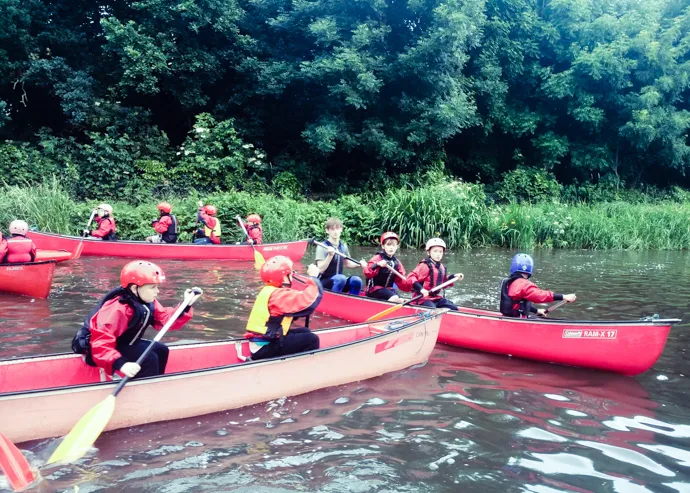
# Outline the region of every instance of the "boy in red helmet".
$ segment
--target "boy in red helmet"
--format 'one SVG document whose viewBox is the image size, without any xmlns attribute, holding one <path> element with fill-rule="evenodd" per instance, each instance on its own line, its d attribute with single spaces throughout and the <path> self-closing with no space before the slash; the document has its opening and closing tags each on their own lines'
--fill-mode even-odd
<svg viewBox="0 0 690 493">
<path fill-rule="evenodd" d="M 157 330 L 161 329 L 177 308 L 163 308 L 156 299 L 159 285 L 165 281 L 165 276 L 161 268 L 151 262 L 143 261 L 133 261 L 123 267 L 120 277 L 120 286 L 106 294 L 86 319 L 84 324 L 72 341 L 72 348 L 75 353 L 86 354 L 86 363 L 103 368 L 109 375 L 117 372 L 130 378 L 154 376 L 164 374 L 170 350 L 163 344 L 155 341 L 153 349 L 139 367 L 135 362 L 152 342 L 142 339 L 147 327 L 152 326 Z M 173 324 L 170 330 L 178 330 L 194 316 L 190 304 Z M 186 295 L 190 294 L 192 290 L 187 290 Z"/>
<path fill-rule="evenodd" d="M 22 263 L 33 262 L 36 257 L 36 248 L 32 240 L 26 237 L 29 227 L 25 221 L 21 220 L 13 220 L 9 226 L 9 230 L 11 237 L 4 241 L 0 235 L 0 263 Z"/>
<path fill-rule="evenodd" d="M 156 243 L 176 243 L 177 241 L 179 231 L 177 218 L 172 213 L 172 206 L 167 202 L 160 202 L 157 206 L 159 213 L 159 218 L 153 221 L 152 222 L 152 227 L 159 234 L 145 238 L 147 242 Z"/>
<path fill-rule="evenodd" d="M 401 262 L 395 256 L 399 243 L 399 238 L 397 234 L 389 231 L 382 234 L 380 239 L 380 243 L 382 250 L 376 254 L 368 261 L 367 265 L 363 270 L 365 276 L 368 280 L 365 296 L 397 303 L 404 303 L 404 299 L 399 297 L 393 285 L 395 283 L 401 290 L 409 292 L 411 289 L 411 284 L 405 280 L 403 280 L 392 271 L 398 272 L 404 279 L 405 275 L 405 270 Z"/>
<path fill-rule="evenodd" d="M 423 298 L 413 304 L 435 308 L 448 308 L 456 312 L 459 308 L 440 294 L 430 294 L 430 290 L 439 285 L 451 279 L 455 279 L 462 280 L 464 276 L 461 273 L 448 275 L 446 268 L 441 262 L 446 249 L 446 243 L 440 238 L 432 238 L 426 244 L 427 257 L 420 262 L 408 276 L 407 279 L 411 284 L 413 289 L 417 295 L 422 294 Z"/>
<path fill-rule="evenodd" d="M 262 245 L 262 229 L 261 224 L 262 218 L 257 214 L 250 214 L 245 218 L 247 232 L 248 236 L 245 241 L 250 244 L 258 245 Z"/>
<path fill-rule="evenodd" d="M 221 227 L 220 222 L 216 216 L 217 210 L 215 206 L 211 205 L 204 206 L 202 201 L 199 201 L 199 207 L 197 215 L 197 220 L 202 227 L 196 230 L 194 242 L 196 244 L 221 244 Z"/>
<path fill-rule="evenodd" d="M 247 324 L 245 338 L 250 340 L 251 359 L 256 360 L 276 357 L 319 349 L 319 338 L 306 327 L 294 329 L 289 328 L 295 317 L 306 317 L 312 313 L 322 298 L 323 289 L 317 277 L 319 273 L 316 265 L 310 265 L 307 272 L 310 277 L 307 281 L 304 290 L 291 289 L 293 270 L 293 263 L 288 257 L 276 256 L 267 260 L 261 269 L 260 275 L 266 285 L 258 295 L 251 312 Z"/>
</svg>

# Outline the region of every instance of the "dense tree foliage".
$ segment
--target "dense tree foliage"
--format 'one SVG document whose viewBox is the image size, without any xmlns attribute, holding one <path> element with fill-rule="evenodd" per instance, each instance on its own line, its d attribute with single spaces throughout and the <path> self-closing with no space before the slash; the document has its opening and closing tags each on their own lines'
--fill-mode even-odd
<svg viewBox="0 0 690 493">
<path fill-rule="evenodd" d="M 75 194 L 88 197 L 126 194 L 136 197 L 194 188 L 209 191 L 236 189 L 275 191 L 285 195 L 365 189 L 397 179 L 419 177 L 431 170 L 491 184 L 518 167 L 513 183 L 530 176 L 552 176 L 572 186 L 603 181 L 617 186 L 686 184 L 690 161 L 690 7 L 687 0 L 235 0 L 0 0 L 0 171 L 7 182 L 35 181 L 48 174 L 59 174 Z"/>
</svg>

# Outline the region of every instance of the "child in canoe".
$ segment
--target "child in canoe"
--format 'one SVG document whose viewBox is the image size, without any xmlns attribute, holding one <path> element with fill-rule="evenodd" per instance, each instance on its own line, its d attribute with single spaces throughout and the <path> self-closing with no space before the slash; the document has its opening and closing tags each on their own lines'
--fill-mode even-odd
<svg viewBox="0 0 690 493">
<path fill-rule="evenodd" d="M 380 239 L 380 243 L 382 250 L 376 254 L 368 261 L 367 265 L 363 270 L 364 274 L 368 281 L 365 295 L 377 299 L 400 303 L 404 302 L 404 299 L 399 296 L 393 285 L 395 282 L 401 290 L 409 292 L 411 289 L 411 285 L 405 277 L 405 270 L 401 262 L 395 256 L 399 243 L 399 238 L 397 234 L 393 232 L 384 232 Z"/>
<path fill-rule="evenodd" d="M 526 254 L 517 254 L 512 259 L 510 271 L 510 277 L 503 279 L 501 286 L 500 311 L 504 316 L 525 318 L 533 314 L 540 316 L 545 316 L 545 309 L 538 309 L 532 306 L 532 303 L 543 303 L 564 300 L 568 302 L 573 302 L 577 299 L 575 294 L 560 294 L 538 288 L 534 283 L 529 280 L 533 272 L 534 263 L 532 257 Z"/>
<path fill-rule="evenodd" d="M 327 249 L 320 246 L 316 247 L 315 257 L 316 257 L 315 263 L 319 269 L 320 273 L 320 279 L 323 285 L 324 289 L 336 292 L 350 292 L 348 294 L 359 295 L 363 284 L 361 278 L 357 276 L 346 276 L 343 272 L 343 267 L 364 269 L 367 265 L 365 261 L 361 261 L 361 263 L 355 263 L 336 254 L 336 250 L 346 256 L 350 256 L 348 246 L 340 240 L 343 229 L 342 223 L 339 218 L 333 217 L 327 220 L 325 227 L 327 238 L 323 243 L 328 247 Z"/>
<path fill-rule="evenodd" d="M 245 240 L 248 244 L 261 245 L 262 243 L 262 229 L 261 224 L 262 218 L 257 214 L 249 214 L 246 218 L 246 227 L 248 236 Z"/>
<path fill-rule="evenodd" d="M 116 230 L 116 224 L 114 218 L 112 217 L 113 213 L 113 207 L 104 203 L 99 205 L 95 211 L 97 215 L 94 219 L 98 227 L 96 230 L 90 231 L 87 229 L 84 230 L 84 236 L 91 236 L 106 241 L 117 241 Z"/>
<path fill-rule="evenodd" d="M 72 342 L 72 348 L 75 353 L 86 355 L 85 359 L 88 364 L 102 368 L 109 374 L 119 373 L 132 378 L 136 376 L 140 378 L 164 374 L 168 358 L 169 350 L 167 346 L 159 342 L 154 342 L 153 349 L 140 366 L 135 363 L 152 341 L 141 339 L 149 325 L 158 330 L 162 328 L 177 308 L 164 307 L 156 300 L 159 285 L 165 281 L 165 276 L 161 268 L 150 262 L 137 260 L 129 263 L 122 269 L 120 277 L 120 286 L 106 294 L 87 318 Z M 178 330 L 194 316 L 190 303 L 169 330 Z"/>
<path fill-rule="evenodd" d="M 157 206 L 159 213 L 159 218 L 152 221 L 152 226 L 158 234 L 150 237 L 145 238 L 147 242 L 156 243 L 175 243 L 177 242 L 179 230 L 178 223 L 176 216 L 172 214 L 172 205 L 167 202 L 160 202 Z"/>
<path fill-rule="evenodd" d="M 319 337 L 307 328 L 290 328 L 293 318 L 309 316 L 321 300 L 323 293 L 322 285 L 318 279 L 318 268 L 314 265 L 310 265 L 307 272 L 310 278 L 306 280 L 306 287 L 302 290 L 292 289 L 293 263 L 288 257 L 276 256 L 267 260 L 260 270 L 261 278 L 266 285 L 260 292 L 256 299 L 248 320 L 244 337 L 250 340 L 251 361 L 282 356 L 319 349 L 320 344 Z"/>
<path fill-rule="evenodd" d="M 29 229 L 28 224 L 22 220 L 13 220 L 9 226 L 9 230 L 11 237 L 5 240 L 0 234 L 0 263 L 20 263 L 33 262 L 36 257 L 36 248 L 32 240 L 26 237 Z"/>
<path fill-rule="evenodd" d="M 203 202 L 199 201 L 199 208 L 197 214 L 197 220 L 200 226 L 195 233 L 195 238 L 193 241 L 194 244 L 221 244 L 221 226 L 220 222 L 216 216 L 217 212 L 217 208 L 212 205 L 203 206 Z"/>
<path fill-rule="evenodd" d="M 424 297 L 412 304 L 418 304 L 423 306 L 439 308 L 448 308 L 457 312 L 458 307 L 454 304 L 438 293 L 430 294 L 430 290 L 439 285 L 451 279 L 455 279 L 462 280 L 464 275 L 460 273 L 448 275 L 446 267 L 441 262 L 446 249 L 446 243 L 440 238 L 432 238 L 426 244 L 427 257 L 423 259 L 407 277 L 408 281 L 417 295 L 421 294 Z"/>
</svg>

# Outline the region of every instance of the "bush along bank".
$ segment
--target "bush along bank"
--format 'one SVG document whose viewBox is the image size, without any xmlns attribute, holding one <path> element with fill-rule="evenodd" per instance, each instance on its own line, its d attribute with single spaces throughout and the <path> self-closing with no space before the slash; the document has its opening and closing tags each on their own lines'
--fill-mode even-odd
<svg viewBox="0 0 690 493">
<path fill-rule="evenodd" d="M 233 243 L 243 238 L 234 218 L 254 212 L 263 216 L 264 242 L 286 241 L 324 236 L 324 223 L 328 217 L 339 216 L 345 225 L 343 240 L 351 245 L 376 245 L 380 234 L 387 229 L 398 232 L 404 246 L 419 248 L 432 236 L 443 236 L 451 249 L 495 246 L 516 249 L 550 248 L 613 249 L 652 249 L 677 250 L 690 248 L 690 203 L 671 201 L 644 203 L 607 202 L 592 204 L 571 204 L 557 203 L 487 205 L 482 186 L 454 181 L 412 189 L 399 189 L 372 196 L 348 195 L 333 201 L 309 201 L 242 192 L 227 192 L 200 196 L 194 193 L 184 198 L 167 197 L 180 223 L 180 241 L 189 242 L 195 228 L 197 201 L 215 205 L 223 227 L 223 243 Z M 0 195 L 0 225 L 4 228 L 13 219 L 22 217 L 39 230 L 72 235 L 83 229 L 96 202 L 75 202 L 60 186 L 56 179 L 31 188 L 5 186 Z M 135 207 L 124 201 L 112 201 L 120 239 L 142 240 L 152 234 L 151 221 L 157 217 L 156 198 Z"/>
</svg>

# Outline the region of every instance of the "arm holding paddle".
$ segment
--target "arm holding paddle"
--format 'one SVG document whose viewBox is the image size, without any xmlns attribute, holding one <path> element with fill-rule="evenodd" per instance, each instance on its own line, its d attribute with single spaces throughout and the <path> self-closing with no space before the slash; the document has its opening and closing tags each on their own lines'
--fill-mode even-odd
<svg viewBox="0 0 690 493">
<path fill-rule="evenodd" d="M 76 460 L 83 456 L 94 443 L 108 424 L 114 412 L 116 397 L 129 381 L 131 377 L 125 376 L 110 395 L 93 407 L 84 415 L 63 440 L 48 460 L 47 464 L 72 461 Z M 202 290 L 198 288 L 193 288 L 185 292 L 185 297 L 182 302 L 169 317 L 165 324 L 134 364 L 140 366 L 153 349 L 155 345 L 175 323 L 180 315 L 201 296 Z"/>
<path fill-rule="evenodd" d="M 559 297 L 562 297 L 562 300 L 549 307 L 545 309 L 537 309 L 536 314 L 541 317 L 545 317 L 549 313 L 557 309 L 567 303 L 575 302 L 577 298 L 575 294 L 566 294 Z M 558 296 L 556 293 L 554 296 L 554 301 Z"/>
<path fill-rule="evenodd" d="M 265 263 L 265 259 L 261 253 L 257 251 L 255 247 L 253 242 L 250 242 L 249 245 L 252 249 L 254 254 L 255 266 L 255 270 L 260 270 Z M 236 214 L 236 220 L 246 236 L 249 237 L 245 226 L 240 216 Z"/>
<path fill-rule="evenodd" d="M 358 261 L 355 259 L 343 253 L 332 247 L 312 239 L 308 242 L 313 245 L 317 246 L 317 264 L 321 273 L 323 273 L 327 268 L 335 255 L 342 257 L 346 260 L 345 266 L 349 268 L 354 268 L 361 267 L 362 269 L 366 268 L 367 263 L 363 260 Z M 326 258 L 323 260 L 318 259 L 319 247 L 326 251 Z"/>
<path fill-rule="evenodd" d="M 424 295 L 420 294 L 400 304 L 397 304 L 383 311 L 368 318 L 365 322 L 370 322 L 378 320 L 386 317 L 393 313 L 404 306 L 408 305 L 423 298 Z M 437 286 L 429 291 L 430 294 L 441 290 L 455 283 L 459 279 L 453 278 Z"/>
</svg>

